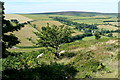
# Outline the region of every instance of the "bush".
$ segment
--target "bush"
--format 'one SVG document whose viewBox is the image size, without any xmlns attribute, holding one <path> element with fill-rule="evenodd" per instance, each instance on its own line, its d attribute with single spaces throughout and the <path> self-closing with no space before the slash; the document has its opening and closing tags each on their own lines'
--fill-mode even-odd
<svg viewBox="0 0 120 80">
<path fill-rule="evenodd" d="M 94 33 L 95 37 L 96 41 L 97 40 L 101 38 L 100 33 L 96 32 Z"/>
<path fill-rule="evenodd" d="M 63 58 L 67 57 L 65 58 L 71 58 L 75 56 L 77 54 L 72 52 L 71 52 L 67 52 L 63 54 L 61 54 L 62 59 Z"/>
<path fill-rule="evenodd" d="M 93 73 L 94 73 L 98 71 L 105 70 L 106 68 L 106 66 L 97 59 L 94 57 L 94 53 L 92 52 L 79 52 L 77 56 L 76 56 L 71 64 L 75 67 L 76 67 L 76 68 L 79 72 L 76 77 L 83 78 L 90 78 L 94 76 Z"/>
<path fill-rule="evenodd" d="M 16 69 L 7 69 L 3 71 L 3 80 L 67 80 L 73 78 L 77 71 L 78 70 L 74 69 L 74 67 L 67 65 L 60 64 L 56 63 L 52 63 L 48 65 L 44 64 L 38 65 L 37 67 L 33 68 L 27 68 L 18 70 Z"/>
</svg>

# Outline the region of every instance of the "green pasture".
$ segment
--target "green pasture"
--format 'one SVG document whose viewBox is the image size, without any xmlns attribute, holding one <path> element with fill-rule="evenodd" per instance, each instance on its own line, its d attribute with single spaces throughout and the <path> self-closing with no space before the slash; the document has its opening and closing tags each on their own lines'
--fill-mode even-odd
<svg viewBox="0 0 120 80">
<path fill-rule="evenodd" d="M 81 40 L 87 41 L 91 40 L 95 40 L 95 36 L 90 36 L 92 37 L 86 37 Z M 101 35 L 101 39 L 104 38 L 108 38 L 110 37 L 102 36 Z"/>
</svg>

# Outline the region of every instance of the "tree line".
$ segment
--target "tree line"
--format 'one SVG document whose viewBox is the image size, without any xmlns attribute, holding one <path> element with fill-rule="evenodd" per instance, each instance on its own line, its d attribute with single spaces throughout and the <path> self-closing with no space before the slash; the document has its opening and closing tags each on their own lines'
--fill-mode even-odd
<svg viewBox="0 0 120 80">
<path fill-rule="evenodd" d="M 84 29 L 82 30 L 89 29 L 91 30 L 98 29 L 96 25 L 95 24 L 89 25 L 90 24 L 80 23 L 74 22 L 70 20 L 69 20 L 65 17 L 50 17 L 48 18 L 52 18 L 52 19 L 60 22 L 66 25 L 70 26 L 74 26 L 76 30 L 77 29 L 80 30 Z"/>
</svg>

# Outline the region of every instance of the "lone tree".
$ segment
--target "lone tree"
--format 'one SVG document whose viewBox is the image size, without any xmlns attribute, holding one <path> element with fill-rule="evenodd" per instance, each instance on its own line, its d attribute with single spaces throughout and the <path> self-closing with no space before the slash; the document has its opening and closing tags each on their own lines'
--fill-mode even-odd
<svg viewBox="0 0 120 80">
<path fill-rule="evenodd" d="M 54 53 L 57 58 L 59 58 L 59 54 L 57 53 L 59 53 L 59 49 L 61 44 L 69 42 L 71 37 L 71 33 L 73 32 L 69 27 L 62 25 L 58 26 L 52 25 L 51 27 L 48 23 L 46 27 L 42 27 L 41 31 L 37 32 L 34 32 L 38 38 L 37 41 L 36 45 L 37 45 L 48 48 L 49 47 L 56 49 L 55 50 L 55 52 Z"/>
<path fill-rule="evenodd" d="M 97 40 L 101 38 L 100 33 L 99 32 L 95 32 L 94 34 L 95 36 L 96 41 Z"/>
<path fill-rule="evenodd" d="M 17 22 L 12 22 L 8 20 L 5 20 L 4 18 L 4 14 L 3 16 L 4 12 L 4 5 L 3 7 L 4 3 L 2 1 L 2 38 L 1 36 L 2 40 L 1 39 L 2 43 L 2 57 L 6 57 L 6 53 L 5 55 L 6 51 L 7 50 L 5 49 L 10 48 L 15 45 L 19 43 L 20 43 L 20 42 L 16 36 L 11 33 L 12 34 L 6 34 L 9 32 L 17 31 L 21 29 L 23 26 L 24 28 L 25 23 L 19 23 L 19 21 L 15 20 L 18 22 L 16 23 Z"/>
</svg>

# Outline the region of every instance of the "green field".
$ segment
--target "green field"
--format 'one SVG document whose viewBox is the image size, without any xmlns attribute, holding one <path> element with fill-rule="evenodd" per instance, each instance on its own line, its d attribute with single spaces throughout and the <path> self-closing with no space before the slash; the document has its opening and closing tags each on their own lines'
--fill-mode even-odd
<svg viewBox="0 0 120 80">
<path fill-rule="evenodd" d="M 20 14 L 23 16 L 30 18 L 34 20 L 45 21 L 51 21 L 53 20 L 49 18 L 49 15 L 41 15 L 37 14 L 39 15 L 35 14 Z"/>
<path fill-rule="evenodd" d="M 92 37 L 86 37 L 81 40 L 87 41 L 91 40 L 95 40 L 95 36 L 90 36 Z M 104 39 L 104 38 L 108 38 L 110 37 L 102 36 L 100 37 Z"/>
<path fill-rule="evenodd" d="M 113 18 L 108 19 L 110 18 L 107 16 L 99 15 L 101 16 L 94 16 L 90 17 L 86 16 L 86 17 L 79 16 L 75 16 L 63 15 L 59 15 L 53 14 L 55 15 L 47 14 L 48 15 L 44 14 L 21 14 L 24 16 L 35 20 L 46 21 L 52 21 L 52 19 L 48 17 L 65 17 L 76 22 L 81 23 L 94 24 L 105 24 L 107 23 L 102 21 L 106 21 L 115 20 L 116 22 L 117 18 L 111 17 Z"/>
</svg>

